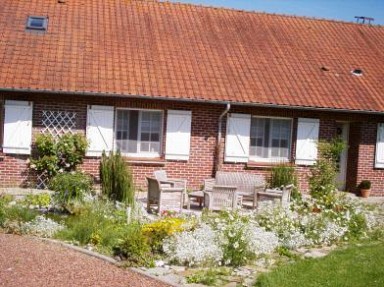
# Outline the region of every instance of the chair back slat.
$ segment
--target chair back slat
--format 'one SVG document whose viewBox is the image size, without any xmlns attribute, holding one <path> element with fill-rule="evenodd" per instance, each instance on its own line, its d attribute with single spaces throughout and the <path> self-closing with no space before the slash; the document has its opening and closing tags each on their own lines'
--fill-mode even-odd
<svg viewBox="0 0 384 287">
<path fill-rule="evenodd" d="M 237 200 L 236 187 L 232 186 L 213 186 L 211 193 L 210 191 L 210 196 L 209 209 L 213 210 L 217 210 L 228 209 L 228 208 L 233 209 L 237 207 Z"/>
<path fill-rule="evenodd" d="M 154 171 L 154 176 L 157 180 L 162 181 L 167 181 L 168 177 L 167 178 L 167 174 L 165 170 L 158 170 Z"/>
</svg>

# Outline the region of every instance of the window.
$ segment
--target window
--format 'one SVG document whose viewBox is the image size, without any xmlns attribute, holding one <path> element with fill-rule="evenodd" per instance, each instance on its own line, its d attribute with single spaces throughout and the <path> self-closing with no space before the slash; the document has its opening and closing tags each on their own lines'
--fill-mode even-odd
<svg viewBox="0 0 384 287">
<path fill-rule="evenodd" d="M 45 31 L 47 30 L 48 18 L 43 16 L 29 16 L 27 22 L 26 28 L 29 30 L 38 30 Z"/>
<path fill-rule="evenodd" d="M 251 121 L 250 144 L 250 156 L 251 160 L 267 162 L 276 162 L 289 160 L 290 156 L 290 149 L 292 120 L 290 119 L 271 118 L 253 117 Z"/>
<path fill-rule="evenodd" d="M 160 156 L 161 150 L 161 145 L 162 123 L 163 114 L 161 111 L 127 110 L 117 110 L 116 119 L 116 149 L 120 150 L 121 153 L 134 156 L 148 157 L 155 156 Z"/>
</svg>

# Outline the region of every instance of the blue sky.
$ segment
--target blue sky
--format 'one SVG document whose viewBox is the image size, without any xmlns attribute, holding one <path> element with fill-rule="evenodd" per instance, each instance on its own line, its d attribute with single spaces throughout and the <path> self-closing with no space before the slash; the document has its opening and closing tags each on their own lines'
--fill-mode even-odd
<svg viewBox="0 0 384 287">
<path fill-rule="evenodd" d="M 239 9 L 261 11 L 272 13 L 296 15 L 340 20 L 347 21 L 355 21 L 354 16 L 366 16 L 375 18 L 374 24 L 384 25 L 384 0 L 177 0 L 176 2 L 181 2 L 199 4 L 210 6 L 227 7 Z"/>
</svg>

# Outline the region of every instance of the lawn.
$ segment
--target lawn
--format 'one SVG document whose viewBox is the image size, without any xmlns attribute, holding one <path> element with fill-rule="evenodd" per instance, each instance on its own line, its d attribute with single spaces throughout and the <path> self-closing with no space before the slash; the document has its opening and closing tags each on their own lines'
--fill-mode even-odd
<svg viewBox="0 0 384 287">
<path fill-rule="evenodd" d="M 384 243 L 379 243 L 361 246 L 352 246 L 342 250 L 335 251 L 323 258 L 317 259 L 305 259 L 289 265 L 280 266 L 270 273 L 261 274 L 255 286 L 260 287 L 273 287 L 271 286 L 287 287 L 291 286 L 322 287 L 330 286 L 335 287 L 357 287 L 361 286 L 363 287 L 384 286 Z"/>
</svg>

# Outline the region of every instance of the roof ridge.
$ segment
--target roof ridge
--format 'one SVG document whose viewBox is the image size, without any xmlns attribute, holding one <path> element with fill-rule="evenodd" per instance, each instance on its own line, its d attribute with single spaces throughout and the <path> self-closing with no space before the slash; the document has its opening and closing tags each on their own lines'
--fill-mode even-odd
<svg viewBox="0 0 384 287">
<path fill-rule="evenodd" d="M 288 14 L 278 13 L 274 13 L 265 11 L 255 10 L 248 10 L 236 8 L 221 6 L 217 6 L 201 4 L 190 3 L 168 0 L 137 0 L 135 1 L 148 2 L 155 2 L 164 4 L 168 4 L 186 6 L 198 7 L 217 10 L 226 10 L 234 12 L 244 13 L 268 15 L 273 16 L 278 16 L 290 18 L 297 18 L 301 19 L 317 21 L 330 22 L 344 24 L 348 24 L 364 26 L 371 27 L 383 28 L 384 25 L 377 24 L 363 24 L 350 21 L 336 19 L 322 18 L 321 17 L 305 16 Z"/>
</svg>

